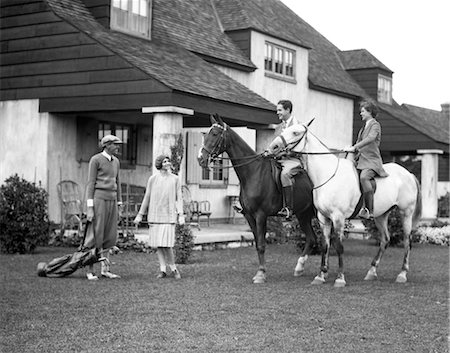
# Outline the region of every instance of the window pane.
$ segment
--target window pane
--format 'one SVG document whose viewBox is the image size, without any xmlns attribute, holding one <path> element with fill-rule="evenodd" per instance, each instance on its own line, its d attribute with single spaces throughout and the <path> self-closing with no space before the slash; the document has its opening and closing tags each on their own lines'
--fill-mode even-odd
<svg viewBox="0 0 450 353">
<path fill-rule="evenodd" d="M 147 14 L 148 4 L 148 0 L 140 0 L 140 5 L 139 14 L 144 17 L 145 17 L 149 16 Z"/>
<path fill-rule="evenodd" d="M 275 72 L 281 74 L 283 71 L 282 63 L 283 59 L 283 53 L 282 49 L 279 48 L 275 48 Z"/>
<path fill-rule="evenodd" d="M 270 44 L 266 43 L 265 44 L 265 70 L 273 71 L 272 70 L 272 47 Z"/>
<path fill-rule="evenodd" d="M 207 167 L 203 167 L 202 170 L 202 180 L 209 180 L 210 176 L 210 171 Z"/>
<path fill-rule="evenodd" d="M 214 166 L 217 167 L 213 169 L 213 180 L 223 180 L 223 169 L 218 167 L 222 167 L 223 165 L 223 160 L 221 159 L 215 161 Z"/>
<path fill-rule="evenodd" d="M 139 10 L 140 2 L 141 1 L 135 0 L 131 2 L 132 6 L 132 13 L 137 14 L 141 13 L 140 12 Z"/>
</svg>

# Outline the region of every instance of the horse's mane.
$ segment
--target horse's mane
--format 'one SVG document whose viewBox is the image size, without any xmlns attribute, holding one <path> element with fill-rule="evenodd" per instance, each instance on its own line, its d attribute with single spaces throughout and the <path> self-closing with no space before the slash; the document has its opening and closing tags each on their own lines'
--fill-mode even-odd
<svg viewBox="0 0 450 353">
<path fill-rule="evenodd" d="M 256 155 L 256 151 L 250 147 L 246 141 L 233 129 L 229 126 L 227 124 L 229 135 L 230 133 L 230 139 L 234 141 L 235 144 L 239 144 L 241 151 L 245 154 L 243 155 L 249 156 Z"/>
</svg>

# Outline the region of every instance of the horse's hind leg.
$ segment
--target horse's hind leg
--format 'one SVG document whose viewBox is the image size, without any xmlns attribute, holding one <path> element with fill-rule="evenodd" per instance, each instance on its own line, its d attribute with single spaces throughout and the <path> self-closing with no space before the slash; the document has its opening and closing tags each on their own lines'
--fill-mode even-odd
<svg viewBox="0 0 450 353">
<path fill-rule="evenodd" d="M 389 243 L 390 235 L 388 229 L 388 220 L 389 212 L 386 213 L 374 219 L 376 227 L 380 231 L 381 235 L 380 244 L 377 254 L 372 261 L 371 266 L 364 279 L 365 280 L 376 280 L 378 277 L 377 272 L 377 268 L 386 249 Z"/>
<path fill-rule="evenodd" d="M 304 270 L 304 266 L 308 258 L 308 255 L 311 254 L 312 248 L 315 242 L 316 236 L 311 223 L 313 217 L 309 214 L 302 214 L 297 216 L 302 231 L 305 233 L 306 239 L 304 248 L 297 262 L 297 264 L 294 270 L 294 276 L 301 276 Z"/>
<path fill-rule="evenodd" d="M 402 217 L 402 221 L 404 237 L 403 239 L 404 243 L 404 256 L 403 261 L 402 270 L 397 277 L 396 280 L 397 283 L 407 283 L 407 274 L 409 270 L 409 260 L 411 248 L 410 236 L 412 228 L 412 212 L 404 212 L 400 211 Z"/>
</svg>

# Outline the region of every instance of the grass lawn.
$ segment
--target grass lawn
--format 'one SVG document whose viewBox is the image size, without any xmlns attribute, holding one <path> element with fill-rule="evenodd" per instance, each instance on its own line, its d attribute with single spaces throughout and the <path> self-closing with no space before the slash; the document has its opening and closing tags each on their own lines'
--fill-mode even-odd
<svg viewBox="0 0 450 353">
<path fill-rule="evenodd" d="M 35 255 L 0 255 L 0 302 L 0 352 L 293 352 L 448 352 L 449 248 L 432 245 L 413 244 L 410 273 L 406 284 L 393 283 L 401 267 L 403 248 L 388 248 L 378 271 L 379 280 L 374 282 L 362 281 L 377 250 L 371 241 L 345 240 L 346 288 L 333 288 L 338 259 L 332 256 L 330 276 L 327 283 L 321 286 L 309 285 L 319 269 L 320 256 L 310 257 L 303 277 L 292 277 L 298 255 L 293 245 L 269 245 L 267 249 L 268 283 L 256 286 L 251 280 L 257 269 L 257 256 L 254 247 L 193 253 L 190 264 L 178 266 L 183 277 L 180 282 L 170 278 L 159 280 L 155 278 L 158 268 L 156 254 L 127 252 L 113 256 L 113 271 L 123 276 L 118 280 L 101 279 L 96 282 L 86 281 L 83 269 L 66 278 L 39 278 L 36 273 L 36 263 L 74 252 L 75 248 L 39 248 Z"/>
</svg>

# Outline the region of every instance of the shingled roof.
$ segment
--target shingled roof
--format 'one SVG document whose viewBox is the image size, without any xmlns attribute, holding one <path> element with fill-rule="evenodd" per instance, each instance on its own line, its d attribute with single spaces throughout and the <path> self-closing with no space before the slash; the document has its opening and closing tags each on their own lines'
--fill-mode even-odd
<svg viewBox="0 0 450 353">
<path fill-rule="evenodd" d="M 393 71 L 386 66 L 373 55 L 365 49 L 358 49 L 356 50 L 340 51 L 339 56 L 343 65 L 346 70 L 351 70 L 373 68 L 379 68 L 388 72 L 393 73 Z"/>
<path fill-rule="evenodd" d="M 400 106 L 394 101 L 392 105 L 381 103 L 379 103 L 380 109 L 415 129 L 417 131 L 431 138 L 432 140 L 449 145 L 449 131 L 448 118 L 445 124 L 444 117 L 440 112 L 424 108 L 414 107 L 416 106 L 404 105 Z"/>
<path fill-rule="evenodd" d="M 274 111 L 275 107 L 273 104 L 241 84 L 224 74 L 213 66 L 180 45 L 156 38 L 150 41 L 107 29 L 97 22 L 90 12 L 80 0 L 46 0 L 50 7 L 60 18 L 69 23 L 107 49 L 126 60 L 132 65 L 173 90 L 216 99 L 223 101 Z M 155 8 L 162 7 L 156 0 Z M 179 4 L 184 3 L 179 1 L 173 2 Z M 172 8 L 173 13 L 177 12 Z"/>
<path fill-rule="evenodd" d="M 367 96 L 364 91 L 345 70 L 338 55 L 340 50 L 279 0 L 213 0 L 225 31 L 233 31 L 251 29 L 304 47 L 311 48 L 309 56 L 309 79 L 314 88 L 321 88 L 358 97 Z"/>
<path fill-rule="evenodd" d="M 407 114 L 412 124 L 419 130 L 438 141 L 443 143 L 450 144 L 449 118 L 445 116 L 443 112 L 416 106 L 407 104 L 402 104 L 401 107 L 407 110 L 413 114 Z"/>
<path fill-rule="evenodd" d="M 230 38 L 221 30 L 221 26 L 212 2 L 208 1 L 200 0 L 178 1 L 180 0 L 153 0 L 153 7 L 152 40 L 158 40 L 162 42 L 170 41 L 183 47 L 189 51 L 209 57 L 213 57 L 235 65 L 239 65 L 252 71 L 257 67 L 250 61 Z"/>
</svg>

